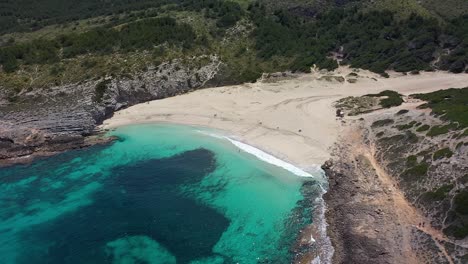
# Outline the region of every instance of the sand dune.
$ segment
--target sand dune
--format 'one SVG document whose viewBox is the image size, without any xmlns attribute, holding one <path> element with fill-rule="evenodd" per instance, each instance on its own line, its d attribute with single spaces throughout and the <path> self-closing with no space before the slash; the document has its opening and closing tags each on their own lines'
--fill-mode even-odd
<svg viewBox="0 0 468 264">
<path fill-rule="evenodd" d="M 382 78 L 375 74 L 360 69 L 356 78 L 347 75 L 352 71 L 344 66 L 331 73 L 316 72 L 297 76 L 291 79 L 274 82 L 265 82 L 205 89 L 178 96 L 136 105 L 115 113 L 113 117 L 105 121 L 101 128 L 109 128 L 136 123 L 159 122 L 166 122 L 202 126 L 218 129 L 226 135 L 261 149 L 279 158 L 293 163 L 306 170 L 316 164 L 321 164 L 329 158 L 329 149 L 336 140 L 341 130 L 340 121 L 335 116 L 334 102 L 340 98 L 378 92 L 387 89 L 395 90 L 405 95 L 420 92 L 426 92 L 453 87 L 459 88 L 468 86 L 468 74 L 453 74 L 442 72 L 427 72 L 416 75 L 404 75 L 392 73 L 390 78 Z M 357 83 L 341 82 L 330 76 L 340 76 L 347 78 L 357 79 Z"/>
</svg>

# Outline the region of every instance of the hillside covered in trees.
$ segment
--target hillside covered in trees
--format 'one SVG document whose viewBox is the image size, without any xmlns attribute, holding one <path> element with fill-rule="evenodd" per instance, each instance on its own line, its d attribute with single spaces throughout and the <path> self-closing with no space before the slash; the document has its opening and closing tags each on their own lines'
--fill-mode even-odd
<svg viewBox="0 0 468 264">
<path fill-rule="evenodd" d="M 443 70 L 459 73 L 468 71 L 468 16 L 461 13 L 452 16 L 442 15 L 424 8 L 435 4 L 427 0 L 417 9 L 412 1 L 406 1 L 409 12 L 400 11 L 392 1 L 383 1 L 375 7 L 364 1 L 337 1 L 333 4 L 323 4 L 319 1 L 287 1 L 281 4 L 261 1 L 193 0 L 69 1 L 39 0 L 6 1 L 0 2 L 0 56 L 2 88 L 18 92 L 25 88 L 30 89 L 62 83 L 69 83 L 111 75 L 131 74 L 168 60 L 215 54 L 227 65 L 226 79 L 230 82 L 253 81 L 263 73 L 288 70 L 306 72 L 314 65 L 324 69 L 333 70 L 340 63 L 386 75 L 385 70 L 408 72 Z"/>
</svg>

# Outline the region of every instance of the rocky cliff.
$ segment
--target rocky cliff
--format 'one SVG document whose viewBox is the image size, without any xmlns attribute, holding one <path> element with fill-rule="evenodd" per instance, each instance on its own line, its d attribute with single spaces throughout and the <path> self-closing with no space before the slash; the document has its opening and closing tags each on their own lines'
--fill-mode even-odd
<svg viewBox="0 0 468 264">
<path fill-rule="evenodd" d="M 194 61 L 200 61 L 204 63 L 188 63 L 177 60 L 166 62 L 134 76 L 116 77 L 108 76 L 104 78 L 73 84 L 52 87 L 25 92 L 14 98 L 10 98 L 5 94 L 0 94 L 0 160 L 7 162 L 23 159 L 33 154 L 45 154 L 84 146 L 105 140 L 89 136 L 97 134 L 96 127 L 106 118 L 112 115 L 114 111 L 139 103 L 176 95 L 207 86 L 210 80 L 214 80 L 223 64 L 216 56 L 202 57 L 193 58 Z"/>
</svg>

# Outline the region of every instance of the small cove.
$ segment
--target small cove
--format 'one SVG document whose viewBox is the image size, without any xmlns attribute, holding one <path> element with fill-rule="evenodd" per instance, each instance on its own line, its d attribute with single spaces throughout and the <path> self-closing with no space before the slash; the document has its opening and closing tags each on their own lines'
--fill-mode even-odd
<svg viewBox="0 0 468 264">
<path fill-rule="evenodd" d="M 157 124 L 147 124 L 121 127 L 110 133 L 120 138 L 111 145 L 73 151 L 37 161 L 32 164 L 0 169 L 0 253 L 5 257 L 6 263 L 290 263 L 294 258 L 295 246 L 299 231 L 311 222 L 313 210 L 312 201 L 320 195 L 320 186 L 314 177 L 300 177 L 287 170 L 265 162 L 248 153 L 241 151 L 229 141 L 202 133 L 195 127 Z"/>
</svg>

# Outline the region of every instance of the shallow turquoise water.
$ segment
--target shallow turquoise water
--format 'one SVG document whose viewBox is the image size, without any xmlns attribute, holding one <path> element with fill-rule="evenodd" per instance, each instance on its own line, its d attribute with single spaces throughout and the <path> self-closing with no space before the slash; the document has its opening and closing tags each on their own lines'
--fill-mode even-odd
<svg viewBox="0 0 468 264">
<path fill-rule="evenodd" d="M 285 170 L 264 162 L 238 149 L 225 139 L 212 137 L 199 132 L 197 128 L 171 125 L 137 125 L 122 127 L 113 132 L 120 139 L 111 145 L 73 151 L 39 161 L 27 166 L 17 166 L 0 169 L 0 253 L 3 263 L 290 263 L 294 257 L 293 251 L 299 230 L 311 222 L 312 204 L 318 185 L 310 178 L 299 177 Z"/>
</svg>

